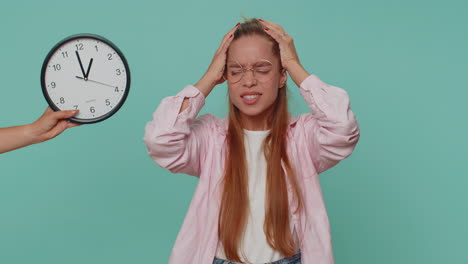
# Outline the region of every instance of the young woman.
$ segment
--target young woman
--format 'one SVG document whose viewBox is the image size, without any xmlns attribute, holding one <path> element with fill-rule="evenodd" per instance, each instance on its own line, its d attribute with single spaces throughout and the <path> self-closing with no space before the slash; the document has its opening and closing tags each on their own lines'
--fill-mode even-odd
<svg viewBox="0 0 468 264">
<path fill-rule="evenodd" d="M 225 35 L 206 73 L 196 85 L 188 85 L 176 95 L 163 99 L 153 115 L 153 120 L 146 125 L 144 139 L 149 155 L 158 165 L 175 173 L 184 173 L 198 177 L 199 181 L 182 227 L 178 235 L 169 260 L 170 264 L 282 263 L 329 264 L 334 263 L 329 223 L 321 191 L 318 174 L 334 166 L 352 153 L 359 139 L 359 127 L 350 105 L 349 96 L 344 89 L 326 84 L 315 75 L 309 74 L 300 63 L 292 39 L 281 26 L 268 21 L 252 19 L 238 24 Z M 212 88 L 226 80 L 229 93 L 229 114 L 225 119 L 220 119 L 209 113 L 196 118 Z M 295 118 L 289 115 L 287 105 L 287 71 L 312 111 Z"/>
<path fill-rule="evenodd" d="M 73 117 L 77 114 L 78 110 L 67 110 L 54 112 L 49 106 L 42 116 L 34 122 L 30 124 L 4 128 L 0 128 L 0 153 L 11 151 L 23 147 L 33 144 L 43 142 L 51 139 L 62 133 L 65 129 L 78 126 L 79 124 L 68 122 L 64 119 Z"/>
</svg>

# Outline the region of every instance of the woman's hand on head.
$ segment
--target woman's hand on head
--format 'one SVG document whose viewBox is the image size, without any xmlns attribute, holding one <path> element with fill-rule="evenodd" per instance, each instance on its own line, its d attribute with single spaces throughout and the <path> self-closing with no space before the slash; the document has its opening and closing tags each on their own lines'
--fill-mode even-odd
<svg viewBox="0 0 468 264">
<path fill-rule="evenodd" d="M 70 110 L 58 111 L 54 112 L 49 106 L 43 114 L 43 115 L 34 122 L 28 125 L 29 129 L 28 130 L 33 142 L 33 143 L 37 143 L 49 140 L 57 136 L 61 133 L 68 128 L 79 126 L 79 124 L 69 122 L 64 119 L 73 117 L 77 114 L 78 110 Z"/>
<path fill-rule="evenodd" d="M 285 30 L 279 25 L 272 22 L 261 19 L 258 20 L 264 25 L 264 31 L 277 41 L 279 45 L 281 63 L 284 69 L 288 72 L 292 79 L 296 84 L 298 88 L 305 78 L 306 78 L 310 75 L 302 66 L 299 60 L 293 40 L 291 36 L 287 34 Z"/>
<path fill-rule="evenodd" d="M 240 23 L 237 23 L 230 31 L 225 34 L 220 45 L 216 51 L 214 56 L 205 74 L 195 86 L 202 91 L 206 97 L 216 85 L 223 83 L 225 81 L 223 77 L 224 72 L 226 63 L 227 55 L 227 51 L 231 42 L 232 42 L 234 33 Z"/>
<path fill-rule="evenodd" d="M 286 31 L 279 25 L 272 22 L 261 19 L 258 20 L 264 25 L 264 29 L 266 33 L 267 33 L 278 42 L 280 50 L 281 63 L 283 67 L 287 70 L 289 70 L 291 64 L 300 64 L 300 62 L 296 50 L 292 37 L 286 33 Z"/>
</svg>

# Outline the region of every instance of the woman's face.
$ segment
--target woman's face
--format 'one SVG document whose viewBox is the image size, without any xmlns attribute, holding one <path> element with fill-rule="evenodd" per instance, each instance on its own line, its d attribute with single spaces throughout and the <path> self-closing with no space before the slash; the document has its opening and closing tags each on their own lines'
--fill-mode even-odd
<svg viewBox="0 0 468 264">
<path fill-rule="evenodd" d="M 228 52 L 227 61 L 227 81 L 230 99 L 233 104 L 239 109 L 242 114 L 251 117 L 258 117 L 263 115 L 265 119 L 272 109 L 277 97 L 279 88 L 284 86 L 286 79 L 286 74 L 285 70 L 281 70 L 280 59 L 273 54 L 273 43 L 266 38 L 258 35 L 251 35 L 249 36 L 244 36 L 231 42 Z M 240 80 L 236 82 L 231 81 L 238 78 L 242 76 Z M 242 69 L 248 69 L 242 75 Z"/>
</svg>

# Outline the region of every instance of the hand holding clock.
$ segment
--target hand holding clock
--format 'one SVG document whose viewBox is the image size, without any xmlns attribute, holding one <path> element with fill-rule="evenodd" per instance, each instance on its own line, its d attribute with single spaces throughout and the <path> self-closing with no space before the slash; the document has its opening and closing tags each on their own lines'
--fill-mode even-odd
<svg viewBox="0 0 468 264">
<path fill-rule="evenodd" d="M 79 126 L 79 124 L 69 122 L 65 119 L 75 116 L 78 110 L 56 111 L 55 113 L 49 106 L 42 116 L 32 123 L 26 125 L 3 128 L 0 128 L 0 153 L 6 152 L 30 145 L 46 141 L 56 137 L 68 128 Z"/>
<path fill-rule="evenodd" d="M 128 94 L 130 85 L 130 72 L 125 58 L 118 48 L 108 40 L 97 35 L 79 34 L 67 38 L 58 43 L 49 53 L 44 62 L 41 73 L 41 84 L 43 93 L 50 106 L 46 110 L 43 115 L 31 124 L 4 128 L 0 128 L 0 153 L 2 153 L 49 140 L 57 136 L 67 129 L 85 123 L 93 123 L 102 121 L 113 115 L 123 104 Z M 82 89 L 88 81 L 113 88 L 114 89 Z M 98 81 L 88 79 L 95 58 L 99 63 L 93 68 Z M 80 52 L 86 57 L 91 57 L 86 72 L 81 59 Z M 75 54 L 83 77 L 76 75 L 76 59 L 68 55 Z M 83 80 L 83 82 L 75 82 L 76 78 Z M 81 116 L 77 117 L 80 108 Z M 108 84 L 116 82 L 116 86 Z"/>
</svg>

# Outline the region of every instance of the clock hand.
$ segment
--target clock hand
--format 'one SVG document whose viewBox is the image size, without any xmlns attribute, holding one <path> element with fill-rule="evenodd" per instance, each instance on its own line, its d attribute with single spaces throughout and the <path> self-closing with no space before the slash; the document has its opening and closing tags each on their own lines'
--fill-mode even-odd
<svg viewBox="0 0 468 264">
<path fill-rule="evenodd" d="M 89 74 L 92 63 L 93 62 L 93 58 L 90 59 L 92 60 L 90 60 L 86 74 L 84 78 L 88 79 Z"/>
<path fill-rule="evenodd" d="M 105 83 L 104 83 L 93 80 L 86 79 L 82 77 L 76 76 L 75 76 L 76 78 L 92 82 L 100 84 L 114 88 L 116 87 Z"/>
<path fill-rule="evenodd" d="M 78 59 L 81 70 L 83 75 L 83 79 L 86 80 L 87 80 L 87 77 L 84 70 L 80 57 L 78 51 L 75 51 L 76 54 Z"/>
</svg>

